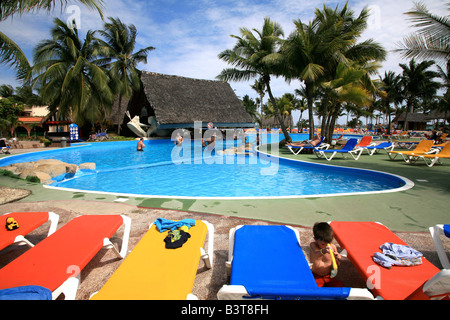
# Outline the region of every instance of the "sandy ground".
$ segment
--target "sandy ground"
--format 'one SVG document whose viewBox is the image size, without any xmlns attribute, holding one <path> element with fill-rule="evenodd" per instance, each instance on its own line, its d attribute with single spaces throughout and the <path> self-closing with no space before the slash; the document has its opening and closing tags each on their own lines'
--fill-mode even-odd
<svg viewBox="0 0 450 320">
<path fill-rule="evenodd" d="M 67 201 L 17 202 L 12 202 L 0 205 L 0 214 L 17 211 L 51 211 L 57 213 L 60 217 L 58 228 L 80 214 L 124 214 L 132 219 L 131 233 L 128 250 L 131 251 L 148 229 L 150 223 L 161 217 L 168 219 L 179 219 L 190 218 L 200 220 L 207 220 L 215 226 L 214 251 L 214 264 L 212 269 L 207 269 L 201 261 L 199 264 L 198 271 L 194 286 L 193 293 L 201 300 L 217 300 L 217 293 L 221 287 L 229 282 L 225 267 L 225 263 L 228 257 L 229 233 L 230 228 L 243 224 L 255 224 L 264 225 L 268 222 L 216 215 L 202 214 L 171 210 L 142 208 L 126 204 L 76 200 Z M 86 267 L 81 274 L 81 281 L 76 300 L 88 300 L 90 295 L 99 290 L 119 266 L 122 260 L 117 258 L 110 250 L 101 250 Z M 396 233 L 404 241 L 423 253 L 425 257 L 438 267 L 441 268 L 434 246 L 429 233 Z M 366 287 L 364 282 L 348 260 L 344 260 L 339 270 L 338 279 L 344 282 L 345 286 L 358 287 Z M 0 251 L 0 268 L 5 265 L 27 250 L 25 246 L 12 245 Z M 299 230 L 302 248 L 308 258 L 309 244 L 312 240 L 312 229 L 308 227 L 292 226 Z M 48 230 L 49 222 L 29 234 L 28 239 L 34 243 L 38 243 L 44 238 Z M 123 226 L 111 240 L 120 247 Z M 450 251 L 450 245 L 447 245 L 446 251 Z"/>
</svg>

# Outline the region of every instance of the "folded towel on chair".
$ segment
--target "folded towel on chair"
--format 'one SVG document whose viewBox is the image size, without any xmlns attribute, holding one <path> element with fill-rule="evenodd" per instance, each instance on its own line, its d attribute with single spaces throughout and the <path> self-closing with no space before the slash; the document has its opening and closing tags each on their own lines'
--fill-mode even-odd
<svg viewBox="0 0 450 320">
<path fill-rule="evenodd" d="M 384 267 L 389 268 L 393 266 L 413 266 L 422 264 L 422 253 L 410 247 L 405 245 L 396 244 L 389 242 L 387 242 L 380 246 L 382 253 L 378 252 L 374 253 L 373 260 Z"/>
</svg>

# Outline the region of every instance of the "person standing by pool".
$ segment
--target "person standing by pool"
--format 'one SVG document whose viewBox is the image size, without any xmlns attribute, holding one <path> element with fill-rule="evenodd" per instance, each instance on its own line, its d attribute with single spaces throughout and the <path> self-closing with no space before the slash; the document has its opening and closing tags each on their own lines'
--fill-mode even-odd
<svg viewBox="0 0 450 320">
<path fill-rule="evenodd" d="M 138 143 L 137 146 L 137 151 L 144 151 L 144 148 L 145 146 L 143 142 L 144 138 L 141 138 Z"/>
<path fill-rule="evenodd" d="M 258 146 L 259 146 L 261 141 L 260 140 L 260 136 L 258 131 L 257 133 L 255 142 L 257 147 Z"/>
</svg>

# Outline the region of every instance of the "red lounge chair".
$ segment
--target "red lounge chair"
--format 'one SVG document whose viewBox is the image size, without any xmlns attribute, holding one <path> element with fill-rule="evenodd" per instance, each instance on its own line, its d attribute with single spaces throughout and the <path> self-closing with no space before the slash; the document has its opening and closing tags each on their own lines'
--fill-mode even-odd
<svg viewBox="0 0 450 320">
<path fill-rule="evenodd" d="M 0 289 L 10 288 L 33 285 L 47 288 L 52 291 L 53 300 L 63 293 L 66 299 L 75 299 L 79 281 L 79 273 L 103 247 L 112 248 L 119 257 L 123 258 L 127 251 L 131 222 L 128 217 L 117 215 L 84 215 L 75 218 L 48 237 L 4 267 L 0 269 Z M 123 224 L 125 225 L 122 243 L 120 253 L 109 240 Z"/>
<path fill-rule="evenodd" d="M 373 137 L 371 136 L 363 136 L 359 143 L 355 146 L 356 148 L 361 147 L 367 147 L 373 145 L 372 141 Z"/>
<path fill-rule="evenodd" d="M 14 243 L 25 244 L 31 247 L 35 246 L 25 238 L 26 235 L 39 227 L 48 221 L 52 222 L 51 223 L 47 236 L 49 236 L 56 231 L 59 218 L 59 216 L 52 212 L 15 212 L 9 213 L 0 216 L 0 250 Z M 7 218 L 12 217 L 17 221 L 19 228 L 9 231 L 5 228 Z"/>
<path fill-rule="evenodd" d="M 342 248 L 348 250 L 348 257 L 363 279 L 367 280 L 368 286 L 372 291 L 374 296 L 388 300 L 421 299 L 442 298 L 450 294 L 450 270 L 441 270 L 424 258 L 421 265 L 409 267 L 395 266 L 390 269 L 384 268 L 373 261 L 372 257 L 375 252 L 380 252 L 379 248 L 383 243 L 388 242 L 405 245 L 405 243 L 385 226 L 379 223 L 373 222 L 341 222 L 333 221 L 330 224 L 333 229 L 335 238 Z"/>
</svg>

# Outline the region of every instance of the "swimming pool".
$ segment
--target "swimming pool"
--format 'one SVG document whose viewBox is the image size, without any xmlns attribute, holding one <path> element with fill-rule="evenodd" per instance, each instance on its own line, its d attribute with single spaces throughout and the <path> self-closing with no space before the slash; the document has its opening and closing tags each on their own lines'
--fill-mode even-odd
<svg viewBox="0 0 450 320">
<path fill-rule="evenodd" d="M 74 147 L 14 156 L 0 159 L 0 167 L 15 162 L 25 162 L 51 158 L 78 165 L 87 162 L 96 162 L 96 170 L 80 170 L 73 176 L 67 175 L 60 180 L 47 187 L 73 191 L 111 193 L 120 195 L 165 198 L 221 198 L 225 199 L 252 198 L 280 198 L 355 194 L 371 192 L 392 192 L 408 188 L 408 179 L 380 172 L 332 166 L 296 161 L 270 156 L 263 153 L 256 155 L 223 155 L 208 151 L 197 142 L 191 142 L 190 148 L 175 147 L 172 140 L 145 140 L 145 152 L 136 152 L 136 141 L 111 142 L 80 144 Z M 296 136 L 293 140 L 300 140 L 302 136 Z"/>
</svg>

